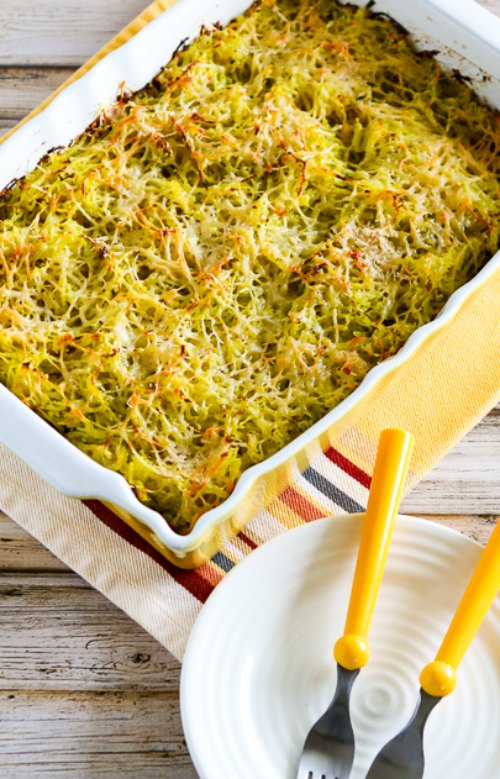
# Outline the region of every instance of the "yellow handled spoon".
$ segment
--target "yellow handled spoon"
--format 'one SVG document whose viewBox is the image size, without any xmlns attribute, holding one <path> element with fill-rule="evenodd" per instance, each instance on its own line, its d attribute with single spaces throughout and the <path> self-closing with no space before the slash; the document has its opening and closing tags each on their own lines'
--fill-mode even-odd
<svg viewBox="0 0 500 779">
<path fill-rule="evenodd" d="M 297 779 L 349 779 L 354 755 L 354 736 L 349 713 L 349 699 L 352 686 L 360 670 L 369 660 L 368 632 L 384 569 L 390 542 L 413 445 L 413 437 L 410 433 L 396 429 L 387 429 L 381 432 L 368 502 L 363 525 L 344 634 L 336 643 L 334 653 L 337 664 L 337 684 L 335 694 L 329 707 L 308 733 L 299 764 Z"/>
<path fill-rule="evenodd" d="M 440 700 L 454 690 L 457 679 L 457 669 L 493 601 L 500 590 L 500 522 L 499 520 L 481 556 L 469 582 L 434 661 L 428 664 L 420 674 L 421 687 L 417 707 L 407 726 L 382 748 L 375 759 L 366 779 L 422 779 L 425 765 L 423 746 L 423 733 L 428 716 Z"/>
</svg>

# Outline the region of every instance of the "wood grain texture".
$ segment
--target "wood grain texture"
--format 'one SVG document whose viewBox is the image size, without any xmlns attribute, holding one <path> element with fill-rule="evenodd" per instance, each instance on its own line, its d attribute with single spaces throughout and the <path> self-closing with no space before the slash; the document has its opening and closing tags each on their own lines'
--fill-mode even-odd
<svg viewBox="0 0 500 779">
<path fill-rule="evenodd" d="M 23 529 L 0 511 L 0 572 L 2 576 L 7 572 L 22 572 L 29 571 L 36 574 L 48 572 L 67 571 L 67 566 L 38 542 Z"/>
<path fill-rule="evenodd" d="M 93 779 L 97 777 L 132 777 L 136 779 L 158 779 L 165 776 L 174 779 L 194 779 L 197 775 L 192 766 L 184 742 L 176 702 L 167 694 L 159 692 L 72 692 L 50 693 L 9 691 L 0 691 L 0 705 L 2 720 L 0 731 L 1 778 L 70 777 L 74 779 Z"/>
<path fill-rule="evenodd" d="M 51 0 L 3 0 L 0 4 L 0 65 L 13 66 L 69 67 L 73 69 L 79 66 L 98 50 L 145 8 L 148 3 L 143 0 Z"/>
<path fill-rule="evenodd" d="M 183 738 L 178 699 L 180 664 L 152 638 L 8 518 L 0 513 L 0 777 L 8 779 L 36 779 L 40 777 L 69 777 L 79 779 L 126 776 L 141 779 L 196 779 Z M 0 136 L 64 81 L 70 73 L 146 6 L 145 0 L 0 0 Z M 455 528 L 483 544 L 488 538 L 500 505 L 500 408 L 490 414 L 454 448 L 406 498 L 402 509 Z M 483 4 L 500 15 L 500 0 L 484 0 Z"/>
<path fill-rule="evenodd" d="M 405 499 L 402 505 L 402 510 L 408 513 L 423 514 L 485 514 L 498 512 L 500 508 L 500 404 L 459 442 L 412 491 Z"/>
<path fill-rule="evenodd" d="M 0 107 L 0 122 L 11 126 L 22 118 L 47 97 L 71 75 L 73 68 L 53 68 L 49 69 L 33 68 L 0 67 L 0 93 L 2 97 Z"/>
<path fill-rule="evenodd" d="M 132 690 L 171 692 L 177 693 L 177 678 L 178 664 L 157 642 L 117 609 L 112 612 L 112 620 L 106 599 L 72 572 L 34 573 L 8 572 L 0 575 L 0 602 L 2 606 L 0 616 L 0 691 L 14 687 L 24 690 L 33 689 L 51 691 L 70 689 L 77 691 Z"/>
</svg>

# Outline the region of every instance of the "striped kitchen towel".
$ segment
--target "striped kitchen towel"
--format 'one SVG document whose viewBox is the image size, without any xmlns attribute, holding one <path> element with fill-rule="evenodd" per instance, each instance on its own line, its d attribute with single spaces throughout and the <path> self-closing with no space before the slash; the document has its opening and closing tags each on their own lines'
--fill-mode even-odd
<svg viewBox="0 0 500 779">
<path fill-rule="evenodd" d="M 385 377 L 363 403 L 350 411 L 332 432 L 325 453 L 319 455 L 303 473 L 298 473 L 277 499 L 258 514 L 238 537 L 226 544 L 213 560 L 193 572 L 176 569 L 99 502 L 68 499 L 55 491 L 8 450 L 0 446 L 0 508 L 152 634 L 177 657 L 181 658 L 194 620 L 208 596 L 227 571 L 257 546 L 293 526 L 324 516 L 361 511 L 366 503 L 379 432 L 385 427 L 400 427 L 412 432 L 416 441 L 407 486 L 416 483 L 498 400 L 500 385 L 500 323 L 499 319 L 500 277 L 498 272 L 472 294 L 446 326 L 435 332 L 402 368 Z M 130 25 L 70 78 L 74 80 L 88 70 L 98 59 L 127 40 L 175 1 L 156 0 Z"/>
<path fill-rule="evenodd" d="M 272 503 L 255 517 L 240 535 L 228 543 L 210 562 L 195 570 L 183 570 L 175 567 L 101 503 L 92 500 L 83 502 L 63 496 L 48 485 L 5 447 L 0 447 L 0 508 L 132 617 L 180 659 L 182 655 L 193 623 L 203 604 L 222 577 L 255 548 L 276 535 L 302 523 L 324 516 L 362 511 L 366 503 L 371 476 L 333 447 L 321 455 Z"/>
</svg>

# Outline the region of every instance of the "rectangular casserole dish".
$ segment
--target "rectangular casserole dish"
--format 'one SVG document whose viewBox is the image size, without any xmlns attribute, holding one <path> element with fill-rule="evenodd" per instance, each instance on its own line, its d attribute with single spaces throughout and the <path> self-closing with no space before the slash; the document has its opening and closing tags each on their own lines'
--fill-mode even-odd
<svg viewBox="0 0 500 779">
<path fill-rule="evenodd" d="M 415 332 L 397 356 L 373 369 L 360 387 L 342 403 L 281 451 L 245 472 L 231 495 L 223 504 L 202 516 L 189 534 L 182 536 L 172 530 L 161 515 L 142 505 L 122 477 L 93 462 L 0 385 L 0 440 L 19 455 L 53 486 L 68 496 L 101 499 L 169 559 L 185 568 L 198 565 L 211 556 L 261 508 L 288 484 L 293 473 L 304 469 L 321 450 L 327 448 L 332 431 L 337 432 L 347 413 L 360 406 L 377 384 L 391 372 L 404 369 L 404 363 L 439 329 L 445 326 L 477 287 L 488 279 L 500 265 L 498 254 L 472 281 L 454 294 L 438 318 Z M 194 38 L 202 26 L 220 22 L 225 24 L 252 4 L 247 0 L 204 0 L 180 0 L 126 44 L 103 59 L 78 81 L 65 89 L 44 111 L 22 127 L 0 147 L 0 188 L 29 171 L 50 148 L 66 145 L 93 120 L 101 108 L 114 100 L 122 82 L 135 91 L 148 82 L 167 61 L 181 40 Z M 458 3 L 418 0 L 409 10 L 389 1 L 376 3 L 373 10 L 386 13 L 412 32 L 417 47 L 440 50 L 438 58 L 447 68 L 455 68 L 473 80 L 472 88 L 496 107 L 500 107 L 500 21 L 469 0 Z"/>
</svg>

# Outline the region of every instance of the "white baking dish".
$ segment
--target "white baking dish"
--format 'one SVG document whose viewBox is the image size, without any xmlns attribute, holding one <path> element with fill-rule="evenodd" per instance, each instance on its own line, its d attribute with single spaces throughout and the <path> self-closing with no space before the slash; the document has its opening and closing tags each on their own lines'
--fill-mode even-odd
<svg viewBox="0 0 500 779">
<path fill-rule="evenodd" d="M 264 502 L 274 496 L 286 483 L 295 467 L 304 468 L 328 441 L 329 432 L 355 405 L 359 404 L 384 377 L 407 361 L 426 339 L 449 322 L 471 293 L 500 267 L 499 252 L 476 277 L 453 295 L 437 319 L 417 330 L 398 354 L 372 370 L 358 389 L 308 430 L 276 454 L 244 472 L 231 496 L 221 506 L 206 513 L 188 535 L 182 536 L 172 530 L 161 515 L 141 504 L 123 477 L 97 464 L 65 439 L 0 384 L 0 441 L 12 449 L 49 483 L 68 496 L 101 499 L 169 558 L 185 568 L 197 565 L 212 555 L 228 536 L 240 529 Z M 114 100 L 123 81 L 133 91 L 144 86 L 169 59 L 181 40 L 195 37 L 203 25 L 208 26 L 216 22 L 226 23 L 249 7 L 251 0 L 180 0 L 164 12 L 128 42 L 104 58 L 79 80 L 65 89 L 47 108 L 24 125 L 0 146 L 0 189 L 30 170 L 50 148 L 66 145 L 92 121 L 100 110 Z M 471 0 L 413 0 L 410 4 L 397 0 L 379 0 L 372 9 L 389 14 L 411 32 L 417 47 L 440 51 L 437 57 L 447 68 L 457 68 L 472 79 L 472 89 L 500 109 L 500 20 Z"/>
</svg>

